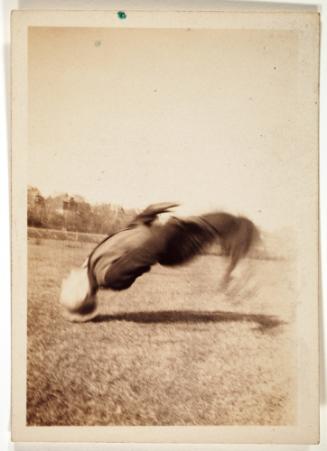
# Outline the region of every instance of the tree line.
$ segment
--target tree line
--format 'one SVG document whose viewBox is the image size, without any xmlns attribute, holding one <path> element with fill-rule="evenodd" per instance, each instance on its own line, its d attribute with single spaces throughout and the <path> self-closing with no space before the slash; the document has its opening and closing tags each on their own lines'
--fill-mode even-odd
<svg viewBox="0 0 327 451">
<path fill-rule="evenodd" d="M 28 226 L 63 230 L 81 232 L 107 234 L 114 233 L 128 224 L 136 214 L 136 210 L 124 208 L 110 203 L 93 205 L 87 202 L 82 196 L 65 193 L 47 197 L 43 196 L 38 188 L 29 185 L 28 189 L 27 210 L 27 220 Z"/>
</svg>

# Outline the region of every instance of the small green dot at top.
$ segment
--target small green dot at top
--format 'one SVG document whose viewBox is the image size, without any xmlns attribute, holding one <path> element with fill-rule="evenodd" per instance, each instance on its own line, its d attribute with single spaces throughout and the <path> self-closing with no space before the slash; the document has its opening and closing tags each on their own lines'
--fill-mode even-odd
<svg viewBox="0 0 327 451">
<path fill-rule="evenodd" d="M 118 18 L 122 20 L 127 18 L 127 16 L 125 12 L 123 11 L 118 11 L 117 14 Z"/>
</svg>

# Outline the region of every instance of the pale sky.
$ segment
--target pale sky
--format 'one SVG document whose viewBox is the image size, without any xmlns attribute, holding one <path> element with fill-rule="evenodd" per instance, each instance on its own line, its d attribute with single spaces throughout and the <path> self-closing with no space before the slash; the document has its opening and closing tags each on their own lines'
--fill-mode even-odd
<svg viewBox="0 0 327 451">
<path fill-rule="evenodd" d="M 164 201 L 180 201 L 183 205 L 182 212 L 197 213 L 220 209 L 248 216 L 261 226 L 271 229 L 292 225 L 296 221 L 294 201 L 303 182 L 299 176 L 297 145 L 298 112 L 297 107 L 297 37 L 296 32 L 239 30 L 147 30 L 72 28 L 31 28 L 29 39 L 29 183 L 39 188 L 44 195 L 65 192 L 82 195 L 90 202 L 110 202 L 127 207 L 143 207 L 150 203 Z"/>
</svg>

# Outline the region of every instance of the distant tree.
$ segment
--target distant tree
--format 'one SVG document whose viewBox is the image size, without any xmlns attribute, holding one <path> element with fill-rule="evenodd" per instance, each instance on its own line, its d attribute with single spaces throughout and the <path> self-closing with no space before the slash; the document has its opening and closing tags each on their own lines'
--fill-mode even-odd
<svg viewBox="0 0 327 451">
<path fill-rule="evenodd" d="M 60 230 L 64 228 L 64 218 L 63 214 L 56 212 L 58 211 L 53 210 L 49 212 L 48 211 L 48 216 L 47 227 L 53 229 L 60 229 Z"/>
<path fill-rule="evenodd" d="M 33 187 L 28 187 L 27 212 L 27 219 L 28 225 L 36 227 L 47 227 L 47 212 L 45 198 L 41 194 L 37 188 Z"/>
<path fill-rule="evenodd" d="M 83 232 L 92 232 L 92 224 L 91 220 L 92 214 L 91 205 L 84 201 L 82 202 L 78 202 L 75 216 L 76 218 L 76 227 L 78 231 Z"/>
</svg>

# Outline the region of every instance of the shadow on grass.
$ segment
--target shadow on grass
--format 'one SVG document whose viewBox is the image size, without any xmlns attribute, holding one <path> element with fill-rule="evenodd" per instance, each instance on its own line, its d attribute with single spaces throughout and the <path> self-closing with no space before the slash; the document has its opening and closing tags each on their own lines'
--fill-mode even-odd
<svg viewBox="0 0 327 451">
<path fill-rule="evenodd" d="M 138 323 L 185 323 L 189 322 L 193 323 L 240 322 L 252 322 L 257 323 L 257 329 L 262 331 L 273 328 L 286 323 L 273 315 L 253 314 L 223 311 L 200 311 L 192 310 L 178 311 L 171 310 L 167 311 L 152 311 L 130 312 L 111 314 L 100 314 L 91 320 L 96 323 L 114 321 L 128 321 Z"/>
</svg>

